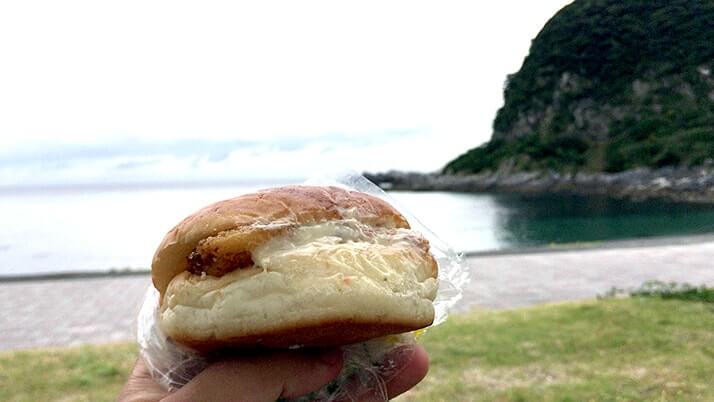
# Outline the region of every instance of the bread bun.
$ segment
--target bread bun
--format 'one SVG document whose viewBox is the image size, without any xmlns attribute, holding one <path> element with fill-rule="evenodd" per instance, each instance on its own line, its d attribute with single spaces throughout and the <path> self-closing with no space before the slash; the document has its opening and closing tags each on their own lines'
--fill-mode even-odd
<svg viewBox="0 0 714 402">
<path fill-rule="evenodd" d="M 157 250 L 152 263 L 152 280 L 161 297 L 159 321 L 166 334 L 180 343 L 205 350 L 221 347 L 287 347 L 296 345 L 317 346 L 347 344 L 389 334 L 409 331 L 430 325 L 434 317 L 433 302 L 437 286 L 437 265 L 429 250 L 428 242 L 410 228 L 405 218 L 385 201 L 367 194 L 333 187 L 291 186 L 266 190 L 219 202 L 204 208 L 183 220 L 167 234 Z"/>
</svg>

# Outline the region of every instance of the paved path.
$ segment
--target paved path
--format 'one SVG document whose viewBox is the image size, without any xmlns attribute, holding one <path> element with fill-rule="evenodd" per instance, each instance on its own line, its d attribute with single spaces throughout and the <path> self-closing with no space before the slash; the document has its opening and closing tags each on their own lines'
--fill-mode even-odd
<svg viewBox="0 0 714 402">
<path fill-rule="evenodd" d="M 464 301 L 458 309 L 464 310 L 477 306 L 496 308 L 517 307 L 552 302 L 593 298 L 604 294 L 613 287 L 628 289 L 636 288 L 649 280 L 671 281 L 696 285 L 714 286 L 714 242 L 685 245 L 664 245 L 629 248 L 609 248 L 476 257 L 467 260 L 472 269 L 472 280 L 464 293 Z"/>
<path fill-rule="evenodd" d="M 138 313 L 141 301 L 150 282 L 149 275 L 133 276 L 10 282 L 0 282 L 0 350 L 52 346 L 61 346 L 88 343 L 103 343 L 122 340 L 132 339 L 135 327 L 134 319 Z"/>
<path fill-rule="evenodd" d="M 714 241 L 687 245 L 662 245 L 631 248 L 613 248 L 470 257 L 466 261 L 472 269 L 472 279 L 459 310 L 465 310 L 478 306 L 493 308 L 506 308 L 558 301 L 592 298 L 607 291 L 614 286 L 621 288 L 635 288 L 647 280 L 672 281 L 714 285 Z M 134 320 L 145 292 L 150 283 L 149 275 L 133 276 L 10 282 L 0 282 L 0 350 L 107 342 L 132 339 L 135 327 Z"/>
</svg>

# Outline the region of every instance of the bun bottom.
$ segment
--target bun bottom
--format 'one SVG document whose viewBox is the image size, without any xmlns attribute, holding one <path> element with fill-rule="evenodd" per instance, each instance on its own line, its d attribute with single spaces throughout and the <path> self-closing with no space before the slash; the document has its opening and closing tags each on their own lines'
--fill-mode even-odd
<svg viewBox="0 0 714 402">
<path fill-rule="evenodd" d="M 386 335 L 406 332 L 429 326 L 434 320 L 434 310 L 432 301 L 437 285 L 434 278 L 400 287 L 401 291 L 395 292 L 388 286 L 381 286 L 363 278 L 348 278 L 339 274 L 307 279 L 286 273 L 265 271 L 256 268 L 235 271 L 220 278 L 202 277 L 185 272 L 174 278 L 168 288 L 160 314 L 160 325 L 165 333 L 179 343 L 203 351 L 226 347 L 235 348 L 286 348 L 294 346 L 320 347 L 350 344 Z"/>
<path fill-rule="evenodd" d="M 303 327 L 276 329 L 271 332 L 217 339 L 205 339 L 179 338 L 174 340 L 193 349 L 204 352 L 208 352 L 224 348 L 237 349 L 283 349 L 295 347 L 325 347 L 346 345 L 365 341 L 392 334 L 398 334 L 407 332 L 430 325 L 430 323 L 426 323 L 415 328 L 414 325 L 394 323 L 382 323 L 339 321 L 307 324 Z"/>
</svg>

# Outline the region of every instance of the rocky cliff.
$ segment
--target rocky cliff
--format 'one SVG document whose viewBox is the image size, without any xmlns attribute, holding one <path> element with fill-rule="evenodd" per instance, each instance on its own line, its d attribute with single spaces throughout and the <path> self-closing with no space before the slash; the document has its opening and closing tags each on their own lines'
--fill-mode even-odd
<svg viewBox="0 0 714 402">
<path fill-rule="evenodd" d="M 658 169 L 667 166 L 694 167 L 712 163 L 714 154 L 714 2 L 697 0 L 577 0 L 558 12 L 543 28 L 534 40 L 520 70 L 508 77 L 504 92 L 505 103 L 495 117 L 492 139 L 486 144 L 470 150 L 447 164 L 445 173 L 460 174 L 502 170 L 505 164 L 509 171 L 556 171 L 566 174 L 581 172 L 618 172 L 640 168 Z"/>
</svg>

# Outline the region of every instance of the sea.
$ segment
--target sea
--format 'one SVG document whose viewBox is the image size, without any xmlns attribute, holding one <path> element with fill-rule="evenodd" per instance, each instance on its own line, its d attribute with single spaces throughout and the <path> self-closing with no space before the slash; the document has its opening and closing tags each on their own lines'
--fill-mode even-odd
<svg viewBox="0 0 714 402">
<path fill-rule="evenodd" d="M 167 231 L 188 214 L 212 202 L 228 198 L 275 183 L 229 184 L 204 185 L 102 185 L 0 189 L 0 277 L 15 277 L 43 274 L 140 270 L 149 268 L 154 251 Z M 457 251 L 467 253 L 508 252 L 543 246 L 714 233 L 714 206 L 649 200 L 638 202 L 595 196 L 546 195 L 532 196 L 505 194 L 394 191 L 387 193 L 394 201 Z"/>
</svg>

